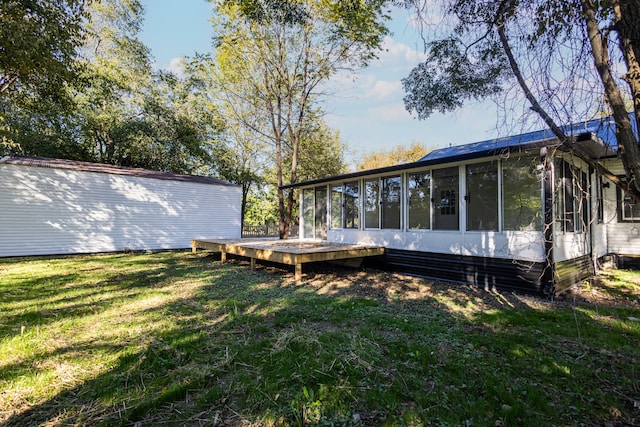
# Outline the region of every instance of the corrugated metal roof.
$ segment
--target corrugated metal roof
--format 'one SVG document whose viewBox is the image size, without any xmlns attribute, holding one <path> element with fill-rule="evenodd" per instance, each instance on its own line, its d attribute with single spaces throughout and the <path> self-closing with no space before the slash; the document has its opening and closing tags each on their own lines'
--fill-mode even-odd
<svg viewBox="0 0 640 427">
<path fill-rule="evenodd" d="M 427 161 L 451 159 L 462 160 L 472 157 L 495 155 L 505 151 L 512 151 L 516 149 L 525 149 L 548 145 L 557 138 L 549 128 L 517 135 L 444 148 L 435 150 L 423 157 L 419 161 Z M 562 128 L 568 137 L 578 137 L 586 134 L 597 135 L 606 145 L 613 154 L 617 148 L 617 143 L 615 137 L 615 124 L 612 118 L 608 117 L 569 125 Z"/>
<path fill-rule="evenodd" d="M 396 165 L 323 178 L 285 186 L 282 188 L 292 188 L 310 185 L 320 184 L 332 181 L 353 179 L 369 175 L 389 173 L 420 167 L 494 156 L 504 153 L 518 151 L 523 151 L 540 147 L 557 145 L 560 143 L 550 129 L 545 129 L 512 136 L 438 149 L 431 152 L 416 162 Z M 596 158 L 616 155 L 617 145 L 615 135 L 615 123 L 611 116 L 573 124 L 563 127 L 564 131 L 591 154 Z M 601 143 L 593 144 L 593 139 L 600 140 Z"/>
<path fill-rule="evenodd" d="M 18 165 L 32 167 L 37 167 L 61 169 L 77 171 L 101 173 L 130 176 L 154 179 L 198 183 L 212 185 L 237 186 L 236 185 L 216 178 L 200 176 L 179 174 L 136 168 L 123 167 L 111 165 L 61 159 L 56 159 L 40 157 L 14 156 L 5 156 L 0 158 L 0 164 L 5 164 Z"/>
</svg>

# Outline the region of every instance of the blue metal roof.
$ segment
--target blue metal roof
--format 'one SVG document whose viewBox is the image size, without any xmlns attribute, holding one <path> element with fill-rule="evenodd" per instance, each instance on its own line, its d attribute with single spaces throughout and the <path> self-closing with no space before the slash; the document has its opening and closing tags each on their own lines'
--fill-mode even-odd
<svg viewBox="0 0 640 427">
<path fill-rule="evenodd" d="M 415 162 L 384 167 L 370 170 L 360 171 L 317 179 L 285 186 L 281 188 L 291 188 L 324 183 L 339 180 L 355 179 L 364 176 L 402 171 L 406 169 L 488 157 L 499 155 L 506 152 L 521 151 L 547 146 L 556 146 L 560 143 L 550 129 L 546 129 L 522 134 L 434 150 Z M 604 117 L 562 127 L 567 136 L 575 137 L 576 144 L 583 144 L 583 149 L 595 158 L 601 158 L 615 155 L 617 151 L 617 143 L 615 135 L 615 123 L 612 117 Z M 636 125 L 634 115 L 630 112 L 630 117 L 635 131 Z M 601 141 L 594 143 L 593 139 Z"/>
<path fill-rule="evenodd" d="M 522 134 L 467 144 L 437 149 L 422 157 L 419 161 L 425 161 L 444 160 L 450 158 L 461 160 L 473 157 L 496 155 L 504 151 L 510 151 L 548 145 L 550 140 L 555 140 L 556 137 L 550 129 L 546 129 Z M 587 134 L 595 134 L 614 152 L 617 148 L 617 143 L 615 137 L 615 123 L 611 117 L 607 117 L 574 124 L 563 127 L 564 132 L 570 136 L 575 136 Z"/>
</svg>

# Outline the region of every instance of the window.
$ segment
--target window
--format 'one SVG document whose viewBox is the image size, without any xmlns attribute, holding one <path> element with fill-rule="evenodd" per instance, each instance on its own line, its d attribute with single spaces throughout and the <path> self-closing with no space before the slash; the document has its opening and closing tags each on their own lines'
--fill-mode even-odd
<svg viewBox="0 0 640 427">
<path fill-rule="evenodd" d="M 559 160 L 556 166 L 556 220 L 560 223 L 562 231 L 569 232 L 575 232 L 575 227 L 574 198 L 573 169 L 570 164 L 563 160 Z"/>
<path fill-rule="evenodd" d="M 556 220 L 560 222 L 563 231 L 581 233 L 586 231 L 589 223 L 589 191 L 590 193 L 588 177 L 587 173 L 561 159 L 556 165 Z"/>
<path fill-rule="evenodd" d="M 588 228 L 589 218 L 588 199 L 589 201 L 589 189 L 587 175 L 584 171 L 576 170 L 574 183 L 575 185 L 574 193 L 576 197 L 574 201 L 574 209 L 576 213 L 576 232 L 586 232 Z"/>
<path fill-rule="evenodd" d="M 379 180 L 377 179 L 365 181 L 364 205 L 365 223 L 365 228 L 379 228 L 380 224 L 379 219 Z"/>
<path fill-rule="evenodd" d="M 431 204 L 430 197 L 431 176 L 428 171 L 410 174 L 409 173 L 408 180 L 409 201 L 408 204 L 408 229 L 430 229 L 430 208 Z"/>
<path fill-rule="evenodd" d="M 640 220 L 640 202 L 632 196 L 628 194 L 625 194 L 622 200 L 621 206 L 622 220 L 625 221 L 629 221 Z"/>
<path fill-rule="evenodd" d="M 325 186 L 315 187 L 315 226 L 314 230 L 315 238 L 325 240 L 327 239 L 327 189 Z"/>
<path fill-rule="evenodd" d="M 359 185 L 357 181 L 346 183 L 345 182 L 343 194 L 344 202 L 343 201 L 344 209 L 344 228 L 355 229 L 359 228 Z"/>
<path fill-rule="evenodd" d="M 597 223 L 604 223 L 604 211 L 603 184 L 603 180 L 602 176 L 598 175 L 597 178 L 597 183 L 595 187 L 596 194 L 597 212 Z"/>
<path fill-rule="evenodd" d="M 314 238 L 314 189 L 303 189 L 303 206 L 302 210 L 303 222 L 303 238 Z"/>
<path fill-rule="evenodd" d="M 434 221 L 433 228 L 439 230 L 459 230 L 458 196 L 459 186 L 458 166 L 444 169 L 434 170 L 432 175 L 433 179 L 434 213 Z"/>
<path fill-rule="evenodd" d="M 331 187 L 331 226 L 332 229 L 337 229 L 342 227 L 342 185 L 335 185 Z"/>
<path fill-rule="evenodd" d="M 400 203 L 402 191 L 402 182 L 400 176 L 382 178 L 382 197 L 381 201 L 382 209 L 382 228 L 393 229 L 400 229 Z"/>
<path fill-rule="evenodd" d="M 537 157 L 521 156 L 507 159 L 502 161 L 502 168 L 503 178 L 502 182 L 503 196 L 503 230 L 527 231 L 542 230 L 541 172 L 537 168 L 539 162 Z"/>
<path fill-rule="evenodd" d="M 466 194 L 465 198 L 467 205 L 467 230 L 476 231 L 498 231 L 498 171 L 497 162 L 486 162 L 477 164 L 469 165 L 466 168 Z"/>
</svg>

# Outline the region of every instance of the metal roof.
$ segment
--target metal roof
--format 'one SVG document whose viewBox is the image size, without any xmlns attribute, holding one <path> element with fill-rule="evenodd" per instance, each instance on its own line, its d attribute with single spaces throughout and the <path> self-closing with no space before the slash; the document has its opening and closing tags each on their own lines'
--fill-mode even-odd
<svg viewBox="0 0 640 427">
<path fill-rule="evenodd" d="M 70 170 L 77 171 L 112 174 L 173 181 L 198 183 L 212 185 L 235 186 L 237 185 L 216 178 L 192 175 L 177 174 L 138 168 L 134 168 L 62 159 L 56 159 L 40 157 L 16 156 L 5 156 L 0 158 L 0 164 L 5 164 Z"/>
<path fill-rule="evenodd" d="M 511 152 L 524 151 L 547 146 L 559 145 L 559 141 L 550 129 L 545 129 L 512 136 L 438 149 L 429 153 L 416 162 L 403 164 L 327 177 L 285 186 L 281 188 L 292 188 L 324 183 L 332 181 L 353 179 L 369 175 L 382 174 L 422 167 L 494 156 Z M 616 155 L 617 149 L 617 144 L 615 136 L 615 123 L 611 116 L 587 121 L 564 126 L 563 129 L 567 135 L 573 138 L 575 144 L 579 144 L 588 153 L 595 158 L 602 158 Z"/>
<path fill-rule="evenodd" d="M 517 135 L 439 149 L 433 151 L 422 157 L 419 161 L 432 160 L 464 160 L 470 156 L 475 159 L 479 155 L 495 155 L 505 150 L 511 151 L 518 149 L 534 148 L 536 146 L 552 145 L 557 142 L 557 138 L 549 128 Z M 612 118 L 608 117 L 569 125 L 562 128 L 568 137 L 573 137 L 577 140 L 584 140 L 593 135 L 601 139 L 610 152 L 609 155 L 613 155 L 617 149 L 617 143 L 615 137 L 615 124 Z"/>
</svg>

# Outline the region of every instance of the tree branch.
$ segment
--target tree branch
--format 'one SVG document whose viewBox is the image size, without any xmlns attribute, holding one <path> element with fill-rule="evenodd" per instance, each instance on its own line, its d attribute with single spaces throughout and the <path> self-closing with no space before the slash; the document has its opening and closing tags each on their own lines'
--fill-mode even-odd
<svg viewBox="0 0 640 427">
<path fill-rule="evenodd" d="M 518 83 L 531 105 L 531 109 L 539 115 L 560 141 L 563 146 L 571 151 L 593 168 L 612 182 L 617 186 L 636 195 L 636 193 L 630 189 L 628 183 L 622 180 L 599 162 L 593 159 L 579 147 L 572 143 L 572 139 L 568 137 L 561 127 L 557 125 L 547 112 L 546 112 L 528 86 L 516 61 L 512 51 L 507 37 L 505 31 L 504 23 L 496 26 L 500 41 L 508 60 L 511 69 Z"/>
</svg>

